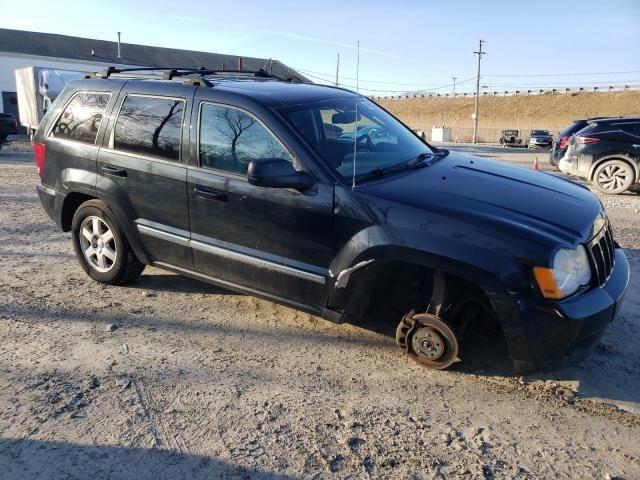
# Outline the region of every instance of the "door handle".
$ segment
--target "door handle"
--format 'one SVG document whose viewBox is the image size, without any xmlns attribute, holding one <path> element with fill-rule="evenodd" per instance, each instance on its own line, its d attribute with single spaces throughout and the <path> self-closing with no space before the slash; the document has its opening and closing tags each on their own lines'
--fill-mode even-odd
<svg viewBox="0 0 640 480">
<path fill-rule="evenodd" d="M 223 192 L 212 189 L 206 187 L 196 186 L 194 190 L 195 195 L 204 198 L 223 202 L 227 202 L 227 195 Z"/>
<path fill-rule="evenodd" d="M 102 167 L 102 171 L 107 175 L 120 177 L 125 178 L 127 177 L 127 172 L 125 169 L 121 169 L 113 166 L 107 165 L 106 165 Z"/>
</svg>

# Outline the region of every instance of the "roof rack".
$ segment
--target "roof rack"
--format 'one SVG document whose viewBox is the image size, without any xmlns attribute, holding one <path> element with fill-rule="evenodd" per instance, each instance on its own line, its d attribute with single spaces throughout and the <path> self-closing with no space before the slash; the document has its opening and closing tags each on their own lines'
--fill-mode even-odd
<svg viewBox="0 0 640 480">
<path fill-rule="evenodd" d="M 284 78 L 269 73 L 263 69 L 255 70 L 208 69 L 204 67 L 196 68 L 162 67 L 118 68 L 110 65 L 106 70 L 99 72 L 95 72 L 85 75 L 86 79 L 130 78 L 169 80 L 176 78 L 182 78 L 185 83 L 198 84 L 203 83 L 209 86 L 213 85 L 204 76 L 246 76 L 260 78 L 270 78 L 292 82 L 299 82 L 300 80 L 294 77 L 290 78 Z M 163 74 L 135 73 L 138 72 L 156 72 L 161 70 Z"/>
</svg>

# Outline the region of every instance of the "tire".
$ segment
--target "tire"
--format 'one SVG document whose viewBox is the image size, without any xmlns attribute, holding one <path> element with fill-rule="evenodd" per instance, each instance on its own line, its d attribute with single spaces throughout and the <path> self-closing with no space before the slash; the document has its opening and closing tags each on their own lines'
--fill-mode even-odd
<svg viewBox="0 0 640 480">
<path fill-rule="evenodd" d="M 599 165 L 594 172 L 593 178 L 593 182 L 597 190 L 605 194 L 609 194 L 614 195 L 622 193 L 630 188 L 634 184 L 635 176 L 632 166 L 623 160 L 609 160 Z"/>
<path fill-rule="evenodd" d="M 113 212 L 106 203 L 100 200 L 89 200 L 81 205 L 76 211 L 73 218 L 71 231 L 75 254 L 83 270 L 93 279 L 101 283 L 112 285 L 121 285 L 132 281 L 138 278 L 146 266 L 138 261 L 120 227 L 116 220 Z"/>
</svg>

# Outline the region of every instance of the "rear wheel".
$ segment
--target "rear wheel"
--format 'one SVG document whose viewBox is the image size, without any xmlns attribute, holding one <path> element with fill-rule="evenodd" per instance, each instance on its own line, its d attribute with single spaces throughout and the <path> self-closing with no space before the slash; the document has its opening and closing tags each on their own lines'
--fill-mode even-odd
<svg viewBox="0 0 640 480">
<path fill-rule="evenodd" d="M 106 203 L 100 200 L 91 200 L 82 204 L 75 213 L 72 222 L 72 239 L 76 255 L 82 267 L 91 278 L 102 283 L 117 285 L 129 282 L 137 278 L 146 266 L 138 261 L 116 220 L 115 216 Z"/>
<path fill-rule="evenodd" d="M 611 160 L 603 163 L 596 168 L 593 178 L 595 186 L 600 192 L 607 194 L 619 194 L 629 189 L 634 182 L 634 172 L 632 166 L 621 160 Z"/>
</svg>

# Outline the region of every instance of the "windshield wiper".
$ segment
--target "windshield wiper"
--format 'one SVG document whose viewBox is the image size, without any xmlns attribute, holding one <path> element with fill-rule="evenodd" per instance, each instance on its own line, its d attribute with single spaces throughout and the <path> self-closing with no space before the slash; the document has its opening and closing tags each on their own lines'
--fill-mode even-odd
<svg viewBox="0 0 640 480">
<path fill-rule="evenodd" d="M 375 178 L 409 169 L 422 167 L 430 165 L 430 163 L 424 161 L 429 158 L 430 158 L 434 155 L 429 152 L 425 152 L 405 163 L 396 164 L 388 167 L 378 168 L 372 170 L 364 174 L 363 175 L 362 179 L 367 180 L 365 179 Z"/>
<path fill-rule="evenodd" d="M 412 167 L 421 163 L 425 160 L 433 155 L 432 153 L 428 152 L 424 152 L 419 155 L 408 162 L 407 161 L 406 166 Z"/>
</svg>

